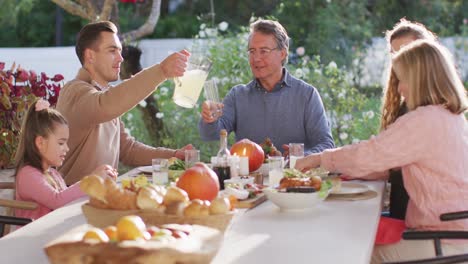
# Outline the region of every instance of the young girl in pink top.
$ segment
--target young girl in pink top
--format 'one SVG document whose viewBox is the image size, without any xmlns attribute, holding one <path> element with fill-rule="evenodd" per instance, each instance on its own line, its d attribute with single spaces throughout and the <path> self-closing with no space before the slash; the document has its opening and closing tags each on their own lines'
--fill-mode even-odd
<svg viewBox="0 0 468 264">
<path fill-rule="evenodd" d="M 468 107 L 468 103 L 466 91 L 456 71 L 449 52 L 442 46 L 434 41 L 417 40 L 401 48 L 392 59 L 392 69 L 387 88 L 402 94 L 410 112 L 400 117 L 397 114 L 398 109 L 389 109 L 391 118 L 385 120 L 385 129 L 378 135 L 366 141 L 310 155 L 297 161 L 296 169 L 305 170 L 320 166 L 330 171 L 343 173 L 357 178 L 372 175 L 376 178 L 386 176 L 381 173 L 375 173 L 398 167 L 402 168 L 404 185 L 410 197 L 405 222 L 407 228 L 421 230 L 461 230 L 468 231 L 468 220 L 462 220 L 443 222 L 438 219 L 440 215 L 447 212 L 468 210 L 468 145 L 468 125 L 464 113 Z M 435 256 L 433 240 L 401 240 L 397 243 L 388 245 L 375 245 L 371 263 L 428 258 Z M 468 243 L 465 239 L 457 241 L 441 241 L 444 254 L 448 255 L 468 252 Z"/>
<path fill-rule="evenodd" d="M 78 183 L 67 187 L 62 177 L 55 168 L 61 165 L 69 149 L 67 145 L 69 134 L 67 122 L 63 116 L 57 111 L 49 108 L 49 102 L 39 99 L 29 110 L 25 118 L 21 132 L 21 137 L 16 157 L 17 164 L 16 185 L 16 200 L 37 202 L 38 208 L 34 210 L 15 210 L 15 216 L 36 219 L 80 197 L 85 195 L 80 189 Z M 106 165 L 101 165 L 92 173 L 105 177 L 109 176 L 115 178 L 116 174 L 115 170 L 110 166 Z"/>
</svg>

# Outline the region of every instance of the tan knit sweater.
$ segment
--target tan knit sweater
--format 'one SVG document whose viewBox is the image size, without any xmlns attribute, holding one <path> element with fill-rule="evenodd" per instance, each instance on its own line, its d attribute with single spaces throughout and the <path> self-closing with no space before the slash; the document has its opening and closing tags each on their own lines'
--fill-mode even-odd
<svg viewBox="0 0 468 264">
<path fill-rule="evenodd" d="M 60 171 L 68 185 L 73 184 L 102 164 L 109 164 L 117 169 L 119 160 L 128 165 L 138 166 L 151 164 L 151 159 L 156 157 L 167 158 L 175 156 L 175 150 L 164 148 L 154 148 L 138 142 L 124 131 L 124 126 L 119 117 L 134 107 L 142 100 L 151 94 L 165 79 L 159 64 L 143 70 L 132 78 L 104 91 L 91 84 L 92 80 L 88 71 L 83 68 L 80 69 L 75 79 L 67 83 L 63 88 L 58 99 L 57 108 L 68 120 L 70 132 L 70 138 L 68 142 L 70 150 Z"/>
</svg>

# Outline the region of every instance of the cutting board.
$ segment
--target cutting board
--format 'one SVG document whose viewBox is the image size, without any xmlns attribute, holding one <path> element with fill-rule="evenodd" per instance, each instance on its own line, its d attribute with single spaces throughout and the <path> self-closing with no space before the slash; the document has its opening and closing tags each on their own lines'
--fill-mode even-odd
<svg viewBox="0 0 468 264">
<path fill-rule="evenodd" d="M 267 198 L 265 194 L 264 193 L 260 193 L 255 197 L 250 199 L 242 200 L 238 200 L 235 206 L 237 208 L 253 208 L 267 200 Z"/>
</svg>

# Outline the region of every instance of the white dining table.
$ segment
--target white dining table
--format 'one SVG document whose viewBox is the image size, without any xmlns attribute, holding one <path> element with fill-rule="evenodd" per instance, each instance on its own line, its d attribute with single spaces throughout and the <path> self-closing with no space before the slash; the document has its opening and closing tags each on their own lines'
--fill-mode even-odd
<svg viewBox="0 0 468 264">
<path fill-rule="evenodd" d="M 377 196 L 371 199 L 354 201 L 334 200 L 326 200 L 310 210 L 300 211 L 282 211 L 268 200 L 253 209 L 243 209 L 239 210 L 225 234 L 223 244 L 212 262 L 216 264 L 239 263 L 330 263 L 369 264 L 381 210 L 382 199 L 385 183 L 381 181 L 363 181 L 370 189 L 377 192 Z M 86 223 L 86 219 L 82 213 L 81 206 L 87 202 L 87 198 L 83 197 L 38 219 L 0 239 L 0 263 L 13 263 L 17 264 L 30 263 L 48 263 L 47 257 L 43 249 L 46 244 L 75 227 Z"/>
</svg>

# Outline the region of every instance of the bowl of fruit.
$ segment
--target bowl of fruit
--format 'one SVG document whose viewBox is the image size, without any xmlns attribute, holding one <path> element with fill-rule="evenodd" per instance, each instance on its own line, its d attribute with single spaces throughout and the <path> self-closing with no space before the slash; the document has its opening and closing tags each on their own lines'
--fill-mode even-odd
<svg viewBox="0 0 468 264">
<path fill-rule="evenodd" d="M 196 225 L 190 225 L 168 224 L 159 226 L 147 225 L 139 216 L 129 215 L 121 218 L 113 225 L 102 228 L 98 228 L 91 225 L 84 225 L 77 227 L 49 243 L 45 247 L 45 251 L 51 263 L 81 263 L 85 259 L 87 263 L 209 263 L 217 252 L 222 241 L 222 235 L 220 231 L 212 228 Z"/>
</svg>

